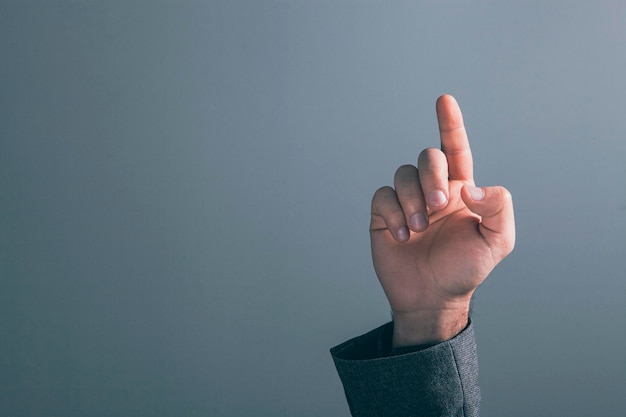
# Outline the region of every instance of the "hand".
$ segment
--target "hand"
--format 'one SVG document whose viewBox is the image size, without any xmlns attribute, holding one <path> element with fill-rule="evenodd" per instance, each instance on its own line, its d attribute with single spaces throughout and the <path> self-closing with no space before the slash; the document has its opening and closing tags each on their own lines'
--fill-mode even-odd
<svg viewBox="0 0 626 417">
<path fill-rule="evenodd" d="M 374 267 L 393 311 L 394 319 L 393 343 L 395 347 L 447 340 L 455 336 L 467 325 L 470 301 L 473 293 L 498 263 L 512 251 L 515 240 L 514 214 L 510 193 L 503 187 L 475 187 L 471 151 L 458 104 L 452 96 L 444 95 L 437 100 L 436 108 L 441 140 L 441 150 L 433 148 L 423 150 L 418 159 L 418 167 L 410 165 L 401 166 L 395 173 L 394 188 L 383 187 L 376 191 L 372 201 L 370 234 Z"/>
</svg>

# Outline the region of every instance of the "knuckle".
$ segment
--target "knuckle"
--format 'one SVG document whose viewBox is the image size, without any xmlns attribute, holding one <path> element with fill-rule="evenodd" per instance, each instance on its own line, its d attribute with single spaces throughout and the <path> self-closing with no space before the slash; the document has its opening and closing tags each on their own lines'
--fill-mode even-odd
<svg viewBox="0 0 626 417">
<path fill-rule="evenodd" d="M 383 186 L 376 190 L 373 195 L 371 203 L 372 209 L 380 205 L 389 200 L 390 196 L 392 196 L 395 192 L 393 188 L 389 186 Z"/>
<path fill-rule="evenodd" d="M 429 147 L 422 150 L 418 158 L 419 161 L 428 161 L 437 158 L 441 155 L 443 155 L 442 151 L 438 149 L 433 147 Z"/>
<path fill-rule="evenodd" d="M 504 187 L 500 186 L 499 185 L 496 189 L 498 197 L 503 203 L 507 203 L 511 201 L 512 201 L 512 196 L 509 190 Z"/>
<path fill-rule="evenodd" d="M 373 196 L 373 200 L 378 200 L 381 198 L 394 192 L 393 188 L 389 186 L 383 186 L 376 190 Z"/>
<path fill-rule="evenodd" d="M 404 165 L 399 167 L 396 172 L 394 178 L 394 184 L 398 189 L 398 186 L 404 186 L 413 184 L 417 184 L 418 174 L 417 168 L 412 165 Z"/>
<path fill-rule="evenodd" d="M 418 158 L 418 165 L 420 172 L 425 173 L 430 173 L 437 172 L 437 168 L 445 161 L 445 156 L 441 150 L 434 148 L 428 148 L 423 150 L 420 154 Z"/>
<path fill-rule="evenodd" d="M 412 172 L 416 169 L 413 165 L 409 164 L 407 164 L 400 166 L 396 171 L 395 175 L 396 177 L 398 176 L 405 175 Z"/>
</svg>

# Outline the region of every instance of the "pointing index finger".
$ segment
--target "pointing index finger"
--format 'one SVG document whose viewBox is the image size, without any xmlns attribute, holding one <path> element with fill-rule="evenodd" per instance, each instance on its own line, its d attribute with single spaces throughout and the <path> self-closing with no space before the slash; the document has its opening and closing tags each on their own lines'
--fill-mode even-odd
<svg viewBox="0 0 626 417">
<path fill-rule="evenodd" d="M 473 180 L 473 165 L 472 156 L 466 131 L 464 126 L 462 114 L 458 104 L 452 95 L 443 95 L 437 99 L 436 108 L 441 141 L 441 148 L 446 156 L 448 162 L 449 176 L 449 180 Z"/>
</svg>

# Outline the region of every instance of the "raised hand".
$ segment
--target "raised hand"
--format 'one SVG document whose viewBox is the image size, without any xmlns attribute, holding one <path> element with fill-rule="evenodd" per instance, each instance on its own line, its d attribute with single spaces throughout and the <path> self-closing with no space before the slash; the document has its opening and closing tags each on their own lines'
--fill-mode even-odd
<svg viewBox="0 0 626 417">
<path fill-rule="evenodd" d="M 513 207 L 510 194 L 504 187 L 488 187 L 478 188 L 474 185 L 472 156 L 458 103 L 452 96 L 444 95 L 439 98 L 436 105 L 442 149 L 428 148 L 420 153 L 417 166 L 403 165 L 396 172 L 393 187 L 381 187 L 373 196 L 370 232 L 374 267 L 394 314 L 394 346 L 413 345 L 450 339 L 460 332 L 467 324 L 471 296 L 497 264 L 512 251 L 515 240 Z"/>
</svg>

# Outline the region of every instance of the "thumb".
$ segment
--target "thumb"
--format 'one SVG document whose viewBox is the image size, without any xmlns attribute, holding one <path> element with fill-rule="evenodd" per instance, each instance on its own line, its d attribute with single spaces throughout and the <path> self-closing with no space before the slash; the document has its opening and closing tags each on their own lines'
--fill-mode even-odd
<svg viewBox="0 0 626 417">
<path fill-rule="evenodd" d="M 486 187 L 481 188 L 465 185 L 461 191 L 461 197 L 468 208 L 474 213 L 480 216 L 482 220 L 479 226 L 479 230 L 490 247 L 503 258 L 509 254 L 513 249 L 515 242 L 515 230 L 514 213 L 512 199 L 510 192 L 505 188 L 500 186 Z"/>
</svg>

